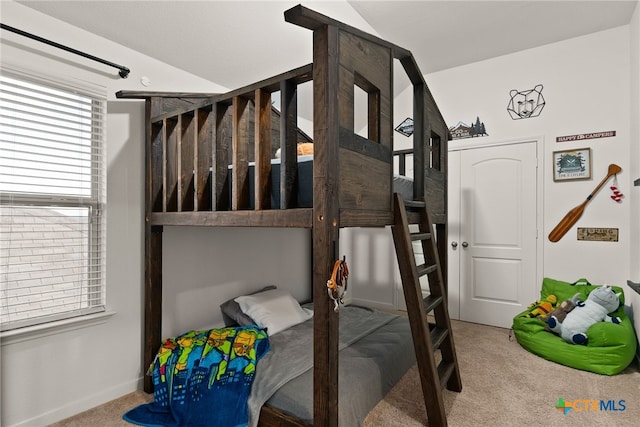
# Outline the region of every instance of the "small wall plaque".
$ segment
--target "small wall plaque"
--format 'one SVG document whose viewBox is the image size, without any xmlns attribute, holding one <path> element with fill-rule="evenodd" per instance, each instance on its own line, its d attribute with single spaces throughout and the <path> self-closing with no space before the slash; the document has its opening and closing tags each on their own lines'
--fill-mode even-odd
<svg viewBox="0 0 640 427">
<path fill-rule="evenodd" d="M 484 122 L 480 121 L 479 117 L 478 115 L 476 121 L 469 125 L 461 121 L 460 121 L 455 125 L 449 128 L 450 134 L 452 139 L 459 139 L 479 137 L 484 136 L 488 136 Z"/>
<path fill-rule="evenodd" d="M 398 125 L 394 130 L 400 133 L 405 136 L 410 137 L 414 132 L 414 122 L 412 118 L 406 118 L 403 122 Z"/>
<path fill-rule="evenodd" d="M 577 240 L 592 241 L 618 242 L 619 229 L 617 228 L 577 228 Z"/>
<path fill-rule="evenodd" d="M 602 132 L 598 132 L 579 134 L 574 135 L 560 136 L 556 138 L 556 142 L 580 141 L 586 139 L 603 138 L 608 137 L 612 137 L 616 136 L 616 131 L 606 131 Z"/>
<path fill-rule="evenodd" d="M 561 181 L 585 179 L 591 179 L 591 148 L 580 148 L 580 149 L 556 151 L 553 152 L 554 173 L 553 177 L 554 181 Z"/>
</svg>

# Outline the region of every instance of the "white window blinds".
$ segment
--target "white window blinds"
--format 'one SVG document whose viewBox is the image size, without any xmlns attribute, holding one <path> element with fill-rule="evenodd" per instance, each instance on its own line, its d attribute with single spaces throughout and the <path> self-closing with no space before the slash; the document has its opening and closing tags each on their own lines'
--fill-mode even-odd
<svg viewBox="0 0 640 427">
<path fill-rule="evenodd" d="M 105 310 L 105 222 L 104 214 L 106 198 L 104 160 L 104 118 L 105 100 L 73 90 L 5 73 L 0 75 L 0 324 L 3 331 Z"/>
</svg>

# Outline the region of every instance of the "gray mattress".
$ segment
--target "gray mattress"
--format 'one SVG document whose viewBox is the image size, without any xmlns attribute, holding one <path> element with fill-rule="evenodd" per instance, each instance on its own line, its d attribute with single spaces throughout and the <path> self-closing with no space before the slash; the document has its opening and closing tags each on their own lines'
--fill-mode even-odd
<svg viewBox="0 0 640 427">
<path fill-rule="evenodd" d="M 340 327 L 341 343 L 352 323 L 372 324 L 377 322 L 374 329 L 361 336 L 354 336 L 354 341 L 340 350 L 339 369 L 339 426 L 360 426 L 368 414 L 415 362 L 415 355 L 412 342 L 410 328 L 407 318 L 360 307 L 348 306 L 341 308 Z M 267 400 L 268 404 L 296 417 L 311 423 L 313 418 L 313 369 L 309 364 L 309 369 L 284 384 Z M 275 355 L 290 352 L 281 345 L 296 347 L 302 344 L 293 340 L 277 340 L 278 333 L 270 339 Z M 309 328 L 312 324 L 312 319 L 292 328 Z M 258 365 L 256 381 L 259 381 L 260 372 L 265 370 L 262 361 Z M 343 311 L 350 311 L 347 317 Z M 361 317 L 370 316 L 373 320 Z M 377 320 L 379 316 L 383 317 L 382 321 Z M 308 346 L 308 342 L 301 345 Z"/>
</svg>

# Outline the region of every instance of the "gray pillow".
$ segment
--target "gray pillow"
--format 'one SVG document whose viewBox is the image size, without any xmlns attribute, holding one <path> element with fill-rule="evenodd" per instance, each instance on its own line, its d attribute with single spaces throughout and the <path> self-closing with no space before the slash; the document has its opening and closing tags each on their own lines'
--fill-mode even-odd
<svg viewBox="0 0 640 427">
<path fill-rule="evenodd" d="M 256 322 L 250 317 L 242 312 L 240 305 L 236 302 L 235 297 L 220 305 L 221 310 L 224 323 L 226 327 L 240 326 L 244 326 L 256 324 Z M 277 287 L 273 285 L 269 285 L 257 291 L 247 294 L 248 295 L 252 295 L 266 291 L 276 289 Z"/>
</svg>

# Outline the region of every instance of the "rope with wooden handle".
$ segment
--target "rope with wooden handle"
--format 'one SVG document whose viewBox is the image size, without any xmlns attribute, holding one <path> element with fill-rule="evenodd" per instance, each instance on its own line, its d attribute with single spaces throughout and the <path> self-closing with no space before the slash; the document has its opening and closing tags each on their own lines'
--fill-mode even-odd
<svg viewBox="0 0 640 427">
<path fill-rule="evenodd" d="M 344 304 L 343 298 L 346 293 L 347 287 L 347 281 L 349 274 L 348 267 L 346 261 L 346 257 L 342 257 L 344 259 L 335 261 L 332 273 L 329 280 L 327 282 L 327 288 L 329 297 L 334 301 L 334 310 L 336 313 L 339 309 L 339 304 Z"/>
<path fill-rule="evenodd" d="M 589 195 L 584 202 L 570 210 L 562 219 L 550 233 L 548 237 L 551 242 L 557 242 L 566 234 L 582 215 L 587 204 L 608 180 L 613 176 L 622 171 L 621 167 L 615 164 L 609 164 L 607 175 Z"/>
</svg>

